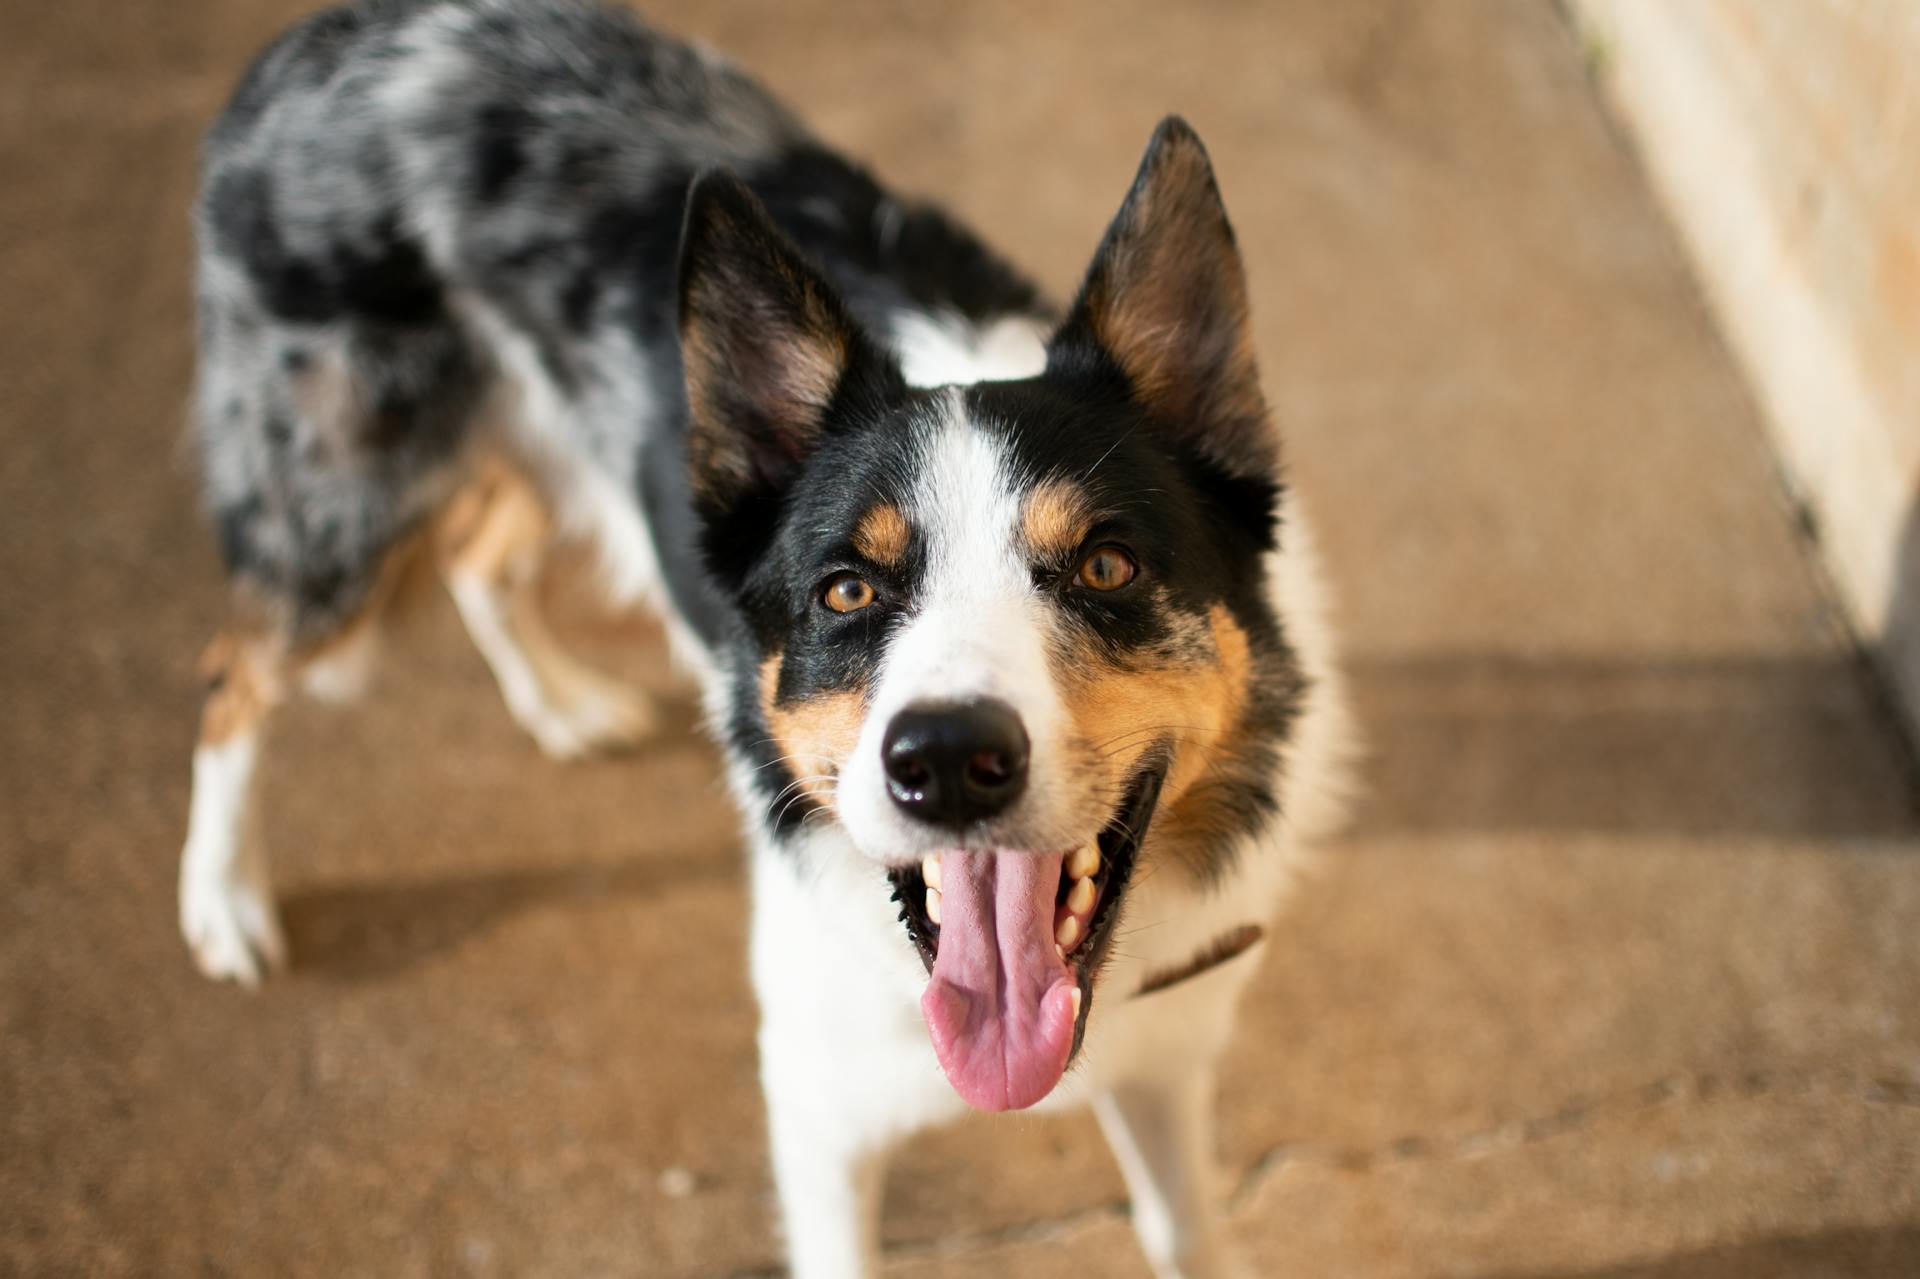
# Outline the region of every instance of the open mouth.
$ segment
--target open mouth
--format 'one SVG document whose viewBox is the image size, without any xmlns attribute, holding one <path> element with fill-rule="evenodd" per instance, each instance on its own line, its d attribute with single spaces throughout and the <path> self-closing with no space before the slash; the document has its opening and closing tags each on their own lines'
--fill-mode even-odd
<svg viewBox="0 0 1920 1279">
<path fill-rule="evenodd" d="M 1111 946 L 1114 926 L 1167 770 L 1158 751 L 1133 778 L 1115 815 L 1092 841 L 1066 852 L 1036 853 L 1022 850 L 952 851 L 930 855 L 920 864 L 888 871 L 903 924 L 931 978 L 921 1006 L 941 1065 L 961 1098 L 982 1111 L 1030 1107 L 1053 1090 L 1080 1045 L 1092 1000 L 1093 980 Z"/>
</svg>

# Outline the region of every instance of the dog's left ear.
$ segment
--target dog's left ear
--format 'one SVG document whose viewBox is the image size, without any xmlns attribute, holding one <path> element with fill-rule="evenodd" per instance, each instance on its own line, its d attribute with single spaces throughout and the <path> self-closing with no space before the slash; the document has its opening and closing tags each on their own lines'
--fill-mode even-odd
<svg viewBox="0 0 1920 1279">
<path fill-rule="evenodd" d="M 1241 259 L 1203 143 L 1183 119 L 1171 115 L 1156 128 L 1128 195 L 1104 237 L 1068 317 L 1049 347 L 1049 369 L 1067 373 L 1103 356 L 1124 372 L 1136 397 L 1167 426 L 1229 472 L 1251 477 L 1272 477 L 1278 460 L 1278 445 L 1260 388 L 1251 340 L 1247 291 Z"/>
</svg>

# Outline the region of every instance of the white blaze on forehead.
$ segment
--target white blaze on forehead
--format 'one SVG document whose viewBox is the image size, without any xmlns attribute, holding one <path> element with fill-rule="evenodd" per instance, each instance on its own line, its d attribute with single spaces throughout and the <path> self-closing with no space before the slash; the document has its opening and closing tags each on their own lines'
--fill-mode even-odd
<svg viewBox="0 0 1920 1279">
<path fill-rule="evenodd" d="M 968 420 L 964 392 L 954 389 L 941 396 L 943 414 L 925 441 L 908 506 L 910 519 L 921 532 L 928 559 L 926 573 L 916 593 L 918 604 L 986 602 L 995 599 L 1022 598 L 1029 594 L 1030 581 L 1017 540 L 1019 497 L 1017 477 L 1000 441 Z"/>
<path fill-rule="evenodd" d="M 947 393 L 947 421 L 940 422 L 925 445 L 920 472 L 906 506 L 925 548 L 925 571 L 914 593 L 914 616 L 890 645 L 875 708 L 890 712 L 919 699 L 967 701 L 976 697 L 999 697 L 1019 712 L 1031 738 L 1050 726 L 1052 687 L 1047 677 L 1044 620 L 1020 543 L 1020 487 L 999 441 L 967 420 L 963 392 Z"/>
<path fill-rule="evenodd" d="M 875 708 L 889 712 L 918 699 L 959 700 L 996 696 L 1011 703 L 1027 722 L 1030 736 L 1051 713 L 1052 691 L 1047 675 L 1044 623 L 1019 540 L 1020 484 L 1002 443 L 967 419 L 963 392 L 956 389 L 943 396 L 943 419 L 934 426 L 921 452 L 919 473 L 906 505 L 926 551 L 926 568 L 916 588 L 914 614 L 890 647 Z"/>
<path fill-rule="evenodd" d="M 1034 847 L 1056 847 L 1063 817 L 1054 811 L 1060 788 L 1047 784 L 1059 766 L 1065 716 L 1048 661 L 1050 611 L 1036 593 L 1019 535 L 1022 492 L 1025 486 L 1002 441 L 967 418 L 964 392 L 956 388 L 940 397 L 937 419 L 924 423 L 913 485 L 903 504 L 926 552 L 925 570 L 914 590 L 912 609 L 889 644 L 859 744 L 843 775 L 838 806 L 860 845 L 889 854 L 912 851 L 933 836 L 900 815 L 887 798 L 879 759 L 886 726 L 901 709 L 918 702 L 999 699 L 1011 706 L 1023 721 L 1030 743 L 1028 794 L 1006 819 L 1037 838 Z"/>
</svg>

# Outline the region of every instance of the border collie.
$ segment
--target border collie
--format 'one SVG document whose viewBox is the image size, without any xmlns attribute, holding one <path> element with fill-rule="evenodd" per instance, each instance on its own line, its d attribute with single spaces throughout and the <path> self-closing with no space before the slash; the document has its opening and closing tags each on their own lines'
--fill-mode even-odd
<svg viewBox="0 0 1920 1279">
<path fill-rule="evenodd" d="M 1178 117 L 1162 122 L 1070 305 L 1057 312 L 1015 268 L 940 210 L 889 192 L 726 61 L 589 0 L 366 0 L 311 16 L 260 55 L 206 141 L 198 216 L 198 441 L 204 493 L 233 586 L 233 612 L 210 649 L 179 900 L 183 933 L 206 975 L 252 984 L 287 958 L 249 800 L 265 719 L 290 694 L 350 692 L 410 561 L 432 559 L 517 721 L 556 756 L 627 744 L 653 726 L 647 701 L 566 655 L 543 624 L 532 585 L 551 536 L 573 532 L 597 546 L 614 602 L 653 601 L 702 687 L 751 843 L 753 971 L 773 1161 L 795 1273 L 837 1279 L 874 1271 L 883 1157 L 903 1136 L 962 1112 L 1092 1104 L 1123 1167 L 1144 1249 L 1164 1276 L 1229 1273 L 1210 1166 L 1213 1075 L 1271 915 L 1308 842 L 1336 821 L 1344 723 L 1305 529 L 1279 481 L 1279 444 L 1257 379 L 1242 266 L 1205 149 Z"/>
</svg>

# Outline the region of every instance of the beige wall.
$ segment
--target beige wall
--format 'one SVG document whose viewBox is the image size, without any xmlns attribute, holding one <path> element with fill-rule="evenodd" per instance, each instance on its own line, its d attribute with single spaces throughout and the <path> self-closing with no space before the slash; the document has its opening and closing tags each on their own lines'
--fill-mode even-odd
<svg viewBox="0 0 1920 1279">
<path fill-rule="evenodd" d="M 1880 645 L 1915 726 L 1920 726 L 1920 423 L 1920 0 L 1573 0 L 1603 79 L 1686 243 L 1714 306 L 1770 417 L 1789 477 L 1817 515 L 1829 564 L 1861 633 Z"/>
</svg>

